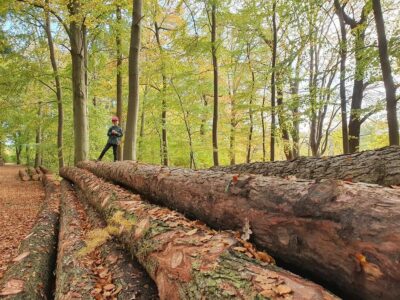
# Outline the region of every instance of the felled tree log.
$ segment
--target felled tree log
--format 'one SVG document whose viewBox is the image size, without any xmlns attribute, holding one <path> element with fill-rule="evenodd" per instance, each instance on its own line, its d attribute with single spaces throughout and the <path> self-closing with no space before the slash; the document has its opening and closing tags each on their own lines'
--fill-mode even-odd
<svg viewBox="0 0 400 300">
<path fill-rule="evenodd" d="M 89 170 L 97 175 L 132 189 L 158 203 L 185 213 L 190 216 L 199 219 L 215 228 L 239 230 L 244 226 L 247 219 L 253 233 L 252 238 L 257 245 L 267 250 L 275 257 L 297 269 L 311 274 L 313 279 L 325 282 L 341 291 L 346 298 L 351 297 L 359 299 L 400 299 L 400 191 L 375 185 L 329 180 L 318 183 L 253 175 L 235 175 L 207 170 L 197 171 L 126 162 L 107 163 L 81 162 L 79 166 Z"/>
<path fill-rule="evenodd" d="M 22 181 L 29 181 L 31 179 L 29 175 L 25 172 L 27 171 L 21 169 L 20 171 L 19 169 L 19 175 Z"/>
<path fill-rule="evenodd" d="M 107 232 L 102 224 L 94 214 L 88 214 L 85 208 L 77 198 L 70 184 L 64 180 L 61 184 L 62 200 L 60 222 L 59 248 L 56 277 L 57 277 L 55 299 L 71 299 L 75 298 L 86 299 L 106 299 L 107 297 L 117 299 L 155 299 L 154 295 L 158 292 L 149 280 L 145 278 L 146 274 L 131 263 L 124 253 L 117 249 L 113 242 L 103 238 Z M 143 288 L 146 283 L 149 287 L 147 289 Z"/>
<path fill-rule="evenodd" d="M 326 157 L 300 157 L 291 161 L 259 162 L 250 163 L 227 166 L 212 167 L 211 169 L 215 171 L 223 171 L 229 173 L 245 173 L 258 174 L 268 176 L 278 176 L 282 177 L 295 176 L 299 178 L 310 179 L 338 179 L 356 182 L 360 182 L 373 183 L 387 186 L 392 185 L 400 185 L 400 146 L 390 146 L 376 150 L 370 150 L 351 154 Z"/>
<path fill-rule="evenodd" d="M 321 287 L 279 268 L 248 257 L 239 251 L 244 249 L 232 233 L 211 231 L 206 227 L 194 222 L 190 222 L 179 213 L 149 204 L 141 200 L 140 196 L 131 194 L 114 185 L 107 183 L 85 170 L 74 168 L 61 168 L 60 175 L 69 180 L 73 181 L 90 202 L 103 214 L 109 225 L 117 227 L 117 234 L 131 252 L 145 268 L 157 285 L 161 299 L 231 299 L 235 297 L 241 299 L 337 299 Z"/>
<path fill-rule="evenodd" d="M 19 255 L 15 258 L 13 264 L 6 272 L 0 282 L 0 297 L 3 299 L 27 300 L 26 299 L 52 299 L 51 290 L 52 286 L 53 272 L 55 265 L 59 215 L 59 183 L 48 181 L 45 186 L 45 199 L 37 220 L 31 232 L 21 243 L 19 249 Z"/>
</svg>

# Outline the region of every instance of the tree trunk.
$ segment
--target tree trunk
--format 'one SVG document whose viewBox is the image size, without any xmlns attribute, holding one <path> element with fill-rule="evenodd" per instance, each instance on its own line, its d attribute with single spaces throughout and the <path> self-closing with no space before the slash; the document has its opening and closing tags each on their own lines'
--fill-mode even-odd
<svg viewBox="0 0 400 300">
<path fill-rule="evenodd" d="M 71 18 L 69 33 L 71 47 L 72 69 L 73 108 L 74 130 L 74 144 L 75 148 L 74 153 L 75 164 L 80 161 L 84 161 L 88 159 L 89 155 L 89 139 L 88 122 L 87 99 L 86 76 L 85 48 L 84 27 L 80 20 L 76 20 L 77 16 L 81 13 L 80 9 L 81 9 L 79 1 L 72 1 L 69 6 L 69 11 Z"/>
<path fill-rule="evenodd" d="M 380 0 L 373 0 L 373 7 L 376 26 L 378 38 L 379 54 L 382 73 L 386 94 L 386 101 L 387 119 L 389 131 L 389 141 L 390 145 L 399 145 L 399 129 L 397 117 L 397 109 L 396 88 L 393 80 L 391 67 L 389 57 L 387 41 L 386 36 L 385 27 Z"/>
<path fill-rule="evenodd" d="M 213 114 L 212 139 L 213 147 L 213 160 L 214 166 L 219 166 L 218 139 L 218 115 L 219 111 L 218 104 L 218 73 L 217 50 L 217 42 L 216 38 L 217 34 L 216 13 L 216 4 L 213 0 L 211 7 L 212 7 L 211 16 L 211 47 L 213 67 L 213 81 L 214 93 L 213 97 L 214 101 Z"/>
<path fill-rule="evenodd" d="M 275 133 L 276 129 L 275 120 L 275 113 L 276 91 L 275 93 L 276 85 L 275 79 L 276 73 L 276 68 L 277 46 L 277 36 L 276 13 L 276 0 L 273 0 L 273 15 L 272 19 L 273 35 L 272 60 L 272 64 L 271 69 L 272 67 L 271 82 L 271 127 L 270 150 L 270 161 L 275 161 Z"/>
<path fill-rule="evenodd" d="M 51 29 L 51 21 L 49 12 L 45 9 L 45 28 L 48 44 L 51 63 L 54 76 L 55 85 L 56 89 L 57 105 L 58 114 L 57 135 L 57 147 L 58 165 L 60 169 L 64 166 L 63 143 L 63 112 L 62 93 L 60 77 L 56 60 L 54 46 Z M 48 5 L 48 0 L 46 2 Z"/>
<path fill-rule="evenodd" d="M 185 213 L 202 221 L 218 229 L 238 230 L 244 227 L 247 219 L 253 233 L 252 240 L 259 246 L 273 253 L 276 257 L 299 270 L 303 270 L 312 275 L 314 280 L 324 281 L 335 287 L 347 298 L 352 296 L 361 299 L 400 299 L 400 269 L 398 265 L 398 254 L 400 246 L 400 192 L 388 188 L 330 180 L 315 183 L 303 180 L 288 180 L 275 177 L 268 177 L 242 174 L 238 176 L 214 171 L 193 171 L 185 169 L 172 169 L 149 165 L 130 163 L 104 163 L 84 162 L 78 165 L 98 175 L 139 192 L 150 200 Z"/>
<path fill-rule="evenodd" d="M 253 114 L 253 101 L 255 85 L 255 74 L 252 68 L 251 62 L 250 51 L 250 44 L 248 44 L 247 47 L 247 56 L 249 68 L 251 75 L 251 85 L 249 101 L 249 122 L 250 120 L 248 135 L 247 149 L 246 162 L 249 163 L 251 162 L 251 154 L 252 150 L 253 134 L 254 127 Z"/>
<path fill-rule="evenodd" d="M 61 183 L 62 201 L 60 219 L 59 250 L 57 261 L 55 299 L 65 299 L 70 297 L 77 291 L 83 299 L 106 298 L 107 293 L 112 293 L 120 299 L 130 299 L 135 295 L 134 299 L 156 299 L 157 290 L 154 285 L 144 272 L 138 268 L 138 263 L 128 258 L 126 254 L 117 249 L 117 245 L 112 241 L 107 228 L 104 223 L 99 220 L 97 216 L 88 206 L 84 206 L 78 199 L 70 184 L 64 180 Z M 116 290 L 121 286 L 120 292 Z M 101 239 L 102 235 L 106 238 Z M 143 287 L 147 284 L 148 288 Z"/>
<path fill-rule="evenodd" d="M 167 79 L 165 71 L 164 51 L 161 44 L 160 35 L 160 28 L 156 21 L 154 23 L 155 35 L 160 54 L 161 64 L 162 88 L 161 93 L 162 103 L 161 107 L 162 107 L 161 119 L 162 129 L 162 146 L 161 153 L 162 155 L 161 160 L 164 166 L 168 166 L 169 162 L 168 155 L 168 151 L 167 128 L 167 104 L 166 100 L 167 84 Z"/>
<path fill-rule="evenodd" d="M 142 0 L 133 0 L 133 9 L 131 33 L 131 39 L 129 59 L 129 95 L 127 119 L 126 132 L 123 156 L 124 160 L 136 160 L 137 118 L 138 120 L 139 104 L 139 66 L 140 40 L 142 13 Z"/>
<path fill-rule="evenodd" d="M 35 141 L 36 145 L 35 162 L 34 166 L 35 168 L 41 165 L 42 163 L 42 138 L 42 104 L 39 100 L 38 107 L 39 105 L 38 112 L 38 123 L 39 121 L 38 127 L 36 131 L 36 139 Z"/>
<path fill-rule="evenodd" d="M 259 259 L 263 257 L 265 261 L 269 259 L 268 254 L 257 252 L 251 244 L 235 237 L 232 233 L 212 231 L 199 222 L 191 222 L 178 213 L 167 209 L 155 206 L 141 200 L 140 196 L 129 193 L 116 186 L 101 180 L 89 172 L 74 168 L 65 168 L 61 170 L 61 175 L 73 181 L 80 190 L 106 219 L 109 225 L 117 226 L 118 235 L 125 245 L 144 267 L 157 284 L 160 298 L 165 299 L 195 299 L 200 295 L 208 299 L 222 299 L 234 297 L 242 299 L 256 299 L 266 297 L 272 299 L 283 297 L 292 297 L 296 299 L 337 299 L 316 285 L 277 267 L 249 257 L 254 256 Z M 119 222 L 114 222 L 119 214 L 123 220 Z M 249 252 L 247 256 L 239 251 Z"/>
<path fill-rule="evenodd" d="M 49 180 L 45 182 L 45 198 L 32 231 L 21 243 L 19 247 L 19 255 L 13 259 L 14 263 L 6 272 L 0 281 L 0 297 L 8 299 L 20 300 L 31 299 L 52 299 L 52 290 L 53 272 L 55 265 L 57 250 L 57 240 L 59 217 L 59 185 Z"/>
<path fill-rule="evenodd" d="M 117 24 L 116 37 L 116 45 L 117 67 L 117 75 L 116 79 L 117 91 L 117 116 L 122 128 L 124 123 L 123 116 L 123 108 L 122 87 L 123 89 L 122 82 L 122 65 L 123 59 L 122 54 L 121 29 L 122 25 L 121 20 L 122 19 L 121 12 L 121 6 L 117 4 L 116 11 Z M 118 160 L 123 160 L 123 149 L 121 143 L 118 147 Z"/>
<path fill-rule="evenodd" d="M 349 153 L 349 143 L 347 121 L 347 109 L 346 86 L 346 72 L 347 50 L 347 35 L 346 31 L 344 18 L 342 9 L 339 0 L 335 0 L 334 2 L 336 13 L 339 19 L 340 29 L 341 34 L 340 45 L 340 87 L 341 109 L 342 135 L 343 153 L 345 154 Z"/>
<path fill-rule="evenodd" d="M 345 23 L 350 26 L 354 35 L 355 70 L 350 116 L 348 129 L 349 147 L 349 153 L 353 153 L 359 151 L 361 123 L 360 112 L 362 105 L 364 87 L 365 67 L 365 60 L 364 56 L 365 46 L 365 35 L 367 27 L 366 25 L 370 9 L 370 3 L 368 0 L 362 10 L 361 17 L 358 22 L 351 18 L 344 12 L 344 8 L 342 6 L 341 10 Z"/>
<path fill-rule="evenodd" d="M 287 128 L 287 122 L 285 114 L 285 109 L 283 103 L 283 92 L 282 87 L 281 76 L 278 76 L 277 91 L 277 111 L 280 129 L 282 134 L 282 137 L 284 152 L 286 159 L 289 160 L 293 159 L 293 154 L 290 143 L 290 137 L 289 132 Z"/>
<path fill-rule="evenodd" d="M 22 146 L 20 145 L 16 145 L 15 147 L 16 153 L 16 157 L 17 165 L 20 165 L 21 163 L 21 158 Z"/>
<path fill-rule="evenodd" d="M 143 146 L 144 142 L 144 137 L 145 117 L 145 107 L 146 99 L 148 92 L 148 85 L 145 86 L 145 88 L 142 103 L 142 109 L 140 119 L 140 130 L 139 134 L 138 153 L 138 159 L 139 161 L 143 160 L 143 156 L 144 150 Z"/>
</svg>

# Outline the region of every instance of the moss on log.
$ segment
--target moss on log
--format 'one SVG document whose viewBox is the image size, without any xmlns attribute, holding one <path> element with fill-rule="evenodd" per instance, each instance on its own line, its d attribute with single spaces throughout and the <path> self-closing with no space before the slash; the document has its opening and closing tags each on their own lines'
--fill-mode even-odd
<svg viewBox="0 0 400 300">
<path fill-rule="evenodd" d="M 266 176 L 276 176 L 285 177 L 294 176 L 305 179 L 338 179 L 355 182 L 362 182 L 378 184 L 386 186 L 393 185 L 400 185 L 400 146 L 390 146 L 379 149 L 328 157 L 300 157 L 290 161 L 260 162 L 248 163 L 229 166 L 224 166 L 212 167 L 211 170 L 218 171 L 223 171 L 229 173 L 245 173 L 258 174 Z"/>
<path fill-rule="evenodd" d="M 288 180 L 276 177 L 244 174 L 239 176 L 210 170 L 195 171 L 181 168 L 172 168 L 128 162 L 105 163 L 83 162 L 79 166 L 89 170 L 99 176 L 130 188 L 146 196 L 154 202 L 177 210 L 219 229 L 239 230 L 244 227 L 246 218 L 253 233 L 252 240 L 260 247 L 267 250 L 274 256 L 295 268 L 312 274 L 314 279 L 334 287 L 347 298 L 352 297 L 358 299 L 400 299 L 400 190 L 375 185 L 329 180 L 317 183 L 304 180 Z"/>
<path fill-rule="evenodd" d="M 47 181 L 45 185 L 45 199 L 34 226 L 31 232 L 21 243 L 19 249 L 19 255 L 14 259 L 14 263 L 6 272 L 0 282 L 0 296 L 4 299 L 22 300 L 51 299 L 51 295 L 53 284 L 53 272 L 55 265 L 59 215 L 59 182 Z"/>
<path fill-rule="evenodd" d="M 165 208 L 158 207 L 142 201 L 139 195 L 134 195 L 112 184 L 107 183 L 85 170 L 74 168 L 63 168 L 59 171 L 61 176 L 73 182 L 106 219 L 109 225 L 117 227 L 117 234 L 131 252 L 145 268 L 157 285 L 161 299 L 317 299 L 337 299 L 321 287 L 300 277 L 275 266 L 250 258 L 241 252 L 245 248 L 231 232 L 215 232 L 196 222 L 191 222 L 180 214 Z"/>
</svg>

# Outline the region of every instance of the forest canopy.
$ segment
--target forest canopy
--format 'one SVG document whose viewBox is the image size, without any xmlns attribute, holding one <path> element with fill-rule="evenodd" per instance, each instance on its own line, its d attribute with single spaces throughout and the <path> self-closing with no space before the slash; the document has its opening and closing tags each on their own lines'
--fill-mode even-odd
<svg viewBox="0 0 400 300">
<path fill-rule="evenodd" d="M 198 168 L 247 162 L 292 159 L 300 155 L 309 156 L 334 155 L 398 144 L 397 105 L 400 76 L 400 8 L 396 0 L 310 0 L 306 1 L 226 0 L 109 0 L 8 0 L 0 3 L 0 155 L 7 161 L 35 165 L 44 164 L 53 168 L 87 159 L 96 159 L 106 143 L 112 116 L 117 115 L 125 133 L 118 156 L 150 163 Z M 130 158 L 131 149 L 122 151 L 127 141 L 133 145 L 136 153 Z M 127 108 L 135 100 L 136 107 Z M 106 159 L 113 159 L 110 152 Z"/>
</svg>

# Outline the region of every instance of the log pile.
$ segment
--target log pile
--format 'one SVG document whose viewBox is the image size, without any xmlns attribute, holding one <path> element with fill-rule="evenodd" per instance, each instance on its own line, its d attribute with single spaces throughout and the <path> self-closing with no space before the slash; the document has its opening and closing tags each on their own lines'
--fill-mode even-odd
<svg viewBox="0 0 400 300">
<path fill-rule="evenodd" d="M 251 238 L 260 247 L 267 250 L 274 256 L 285 262 L 318 278 L 323 278 L 347 297 L 362 299 L 400 299 L 400 191 L 368 184 L 328 180 L 320 182 L 243 174 L 239 175 L 207 170 L 195 171 L 186 169 L 162 167 L 131 162 L 101 163 L 85 162 L 78 165 L 97 175 L 127 187 L 147 197 L 154 202 L 180 211 L 191 217 L 201 220 L 215 228 L 237 230 L 243 228 L 247 222 L 253 233 Z M 90 189 L 85 184 L 81 189 Z M 63 177 L 71 176 L 63 172 Z"/>
<path fill-rule="evenodd" d="M 51 299 L 52 281 L 57 249 L 57 242 L 59 207 L 59 185 L 56 181 L 45 180 L 45 199 L 35 224 L 31 232 L 22 242 L 19 248 L 19 255 L 13 259 L 13 264 L 6 272 L 0 282 L 0 296 L 5 299 Z"/>
<path fill-rule="evenodd" d="M 43 172 L 41 168 L 42 167 L 35 168 L 31 167 L 27 167 L 29 168 L 19 170 L 19 176 L 22 181 L 31 181 L 29 180 L 38 181 L 43 179 L 44 174 L 50 174 L 52 173 L 43 167 L 46 171 L 47 172 Z"/>
<path fill-rule="evenodd" d="M 258 174 L 266 176 L 274 176 L 287 177 L 294 176 L 305 179 L 339 179 L 348 181 L 372 183 L 388 186 L 393 185 L 400 185 L 400 146 L 390 146 L 376 150 L 371 150 L 345 155 L 341 155 L 329 157 L 302 157 L 289 161 L 262 162 L 258 162 L 226 166 L 212 167 L 211 169 L 215 171 L 223 171 L 229 173 L 245 173 Z"/>
<path fill-rule="evenodd" d="M 312 283 L 269 263 L 271 258 L 263 252 L 258 252 L 247 243 L 229 232 L 217 232 L 209 229 L 203 224 L 197 221 L 190 221 L 177 212 L 149 204 L 142 200 L 140 196 L 131 194 L 116 186 L 100 179 L 87 171 L 76 168 L 63 168 L 60 172 L 61 176 L 73 182 L 85 197 L 105 218 L 109 226 L 114 227 L 114 234 L 118 236 L 129 250 L 145 268 L 149 275 L 153 278 L 157 285 L 161 299 L 266 299 L 337 299 L 335 297 L 316 284 Z M 251 258 L 252 255 L 259 259 Z"/>
</svg>

